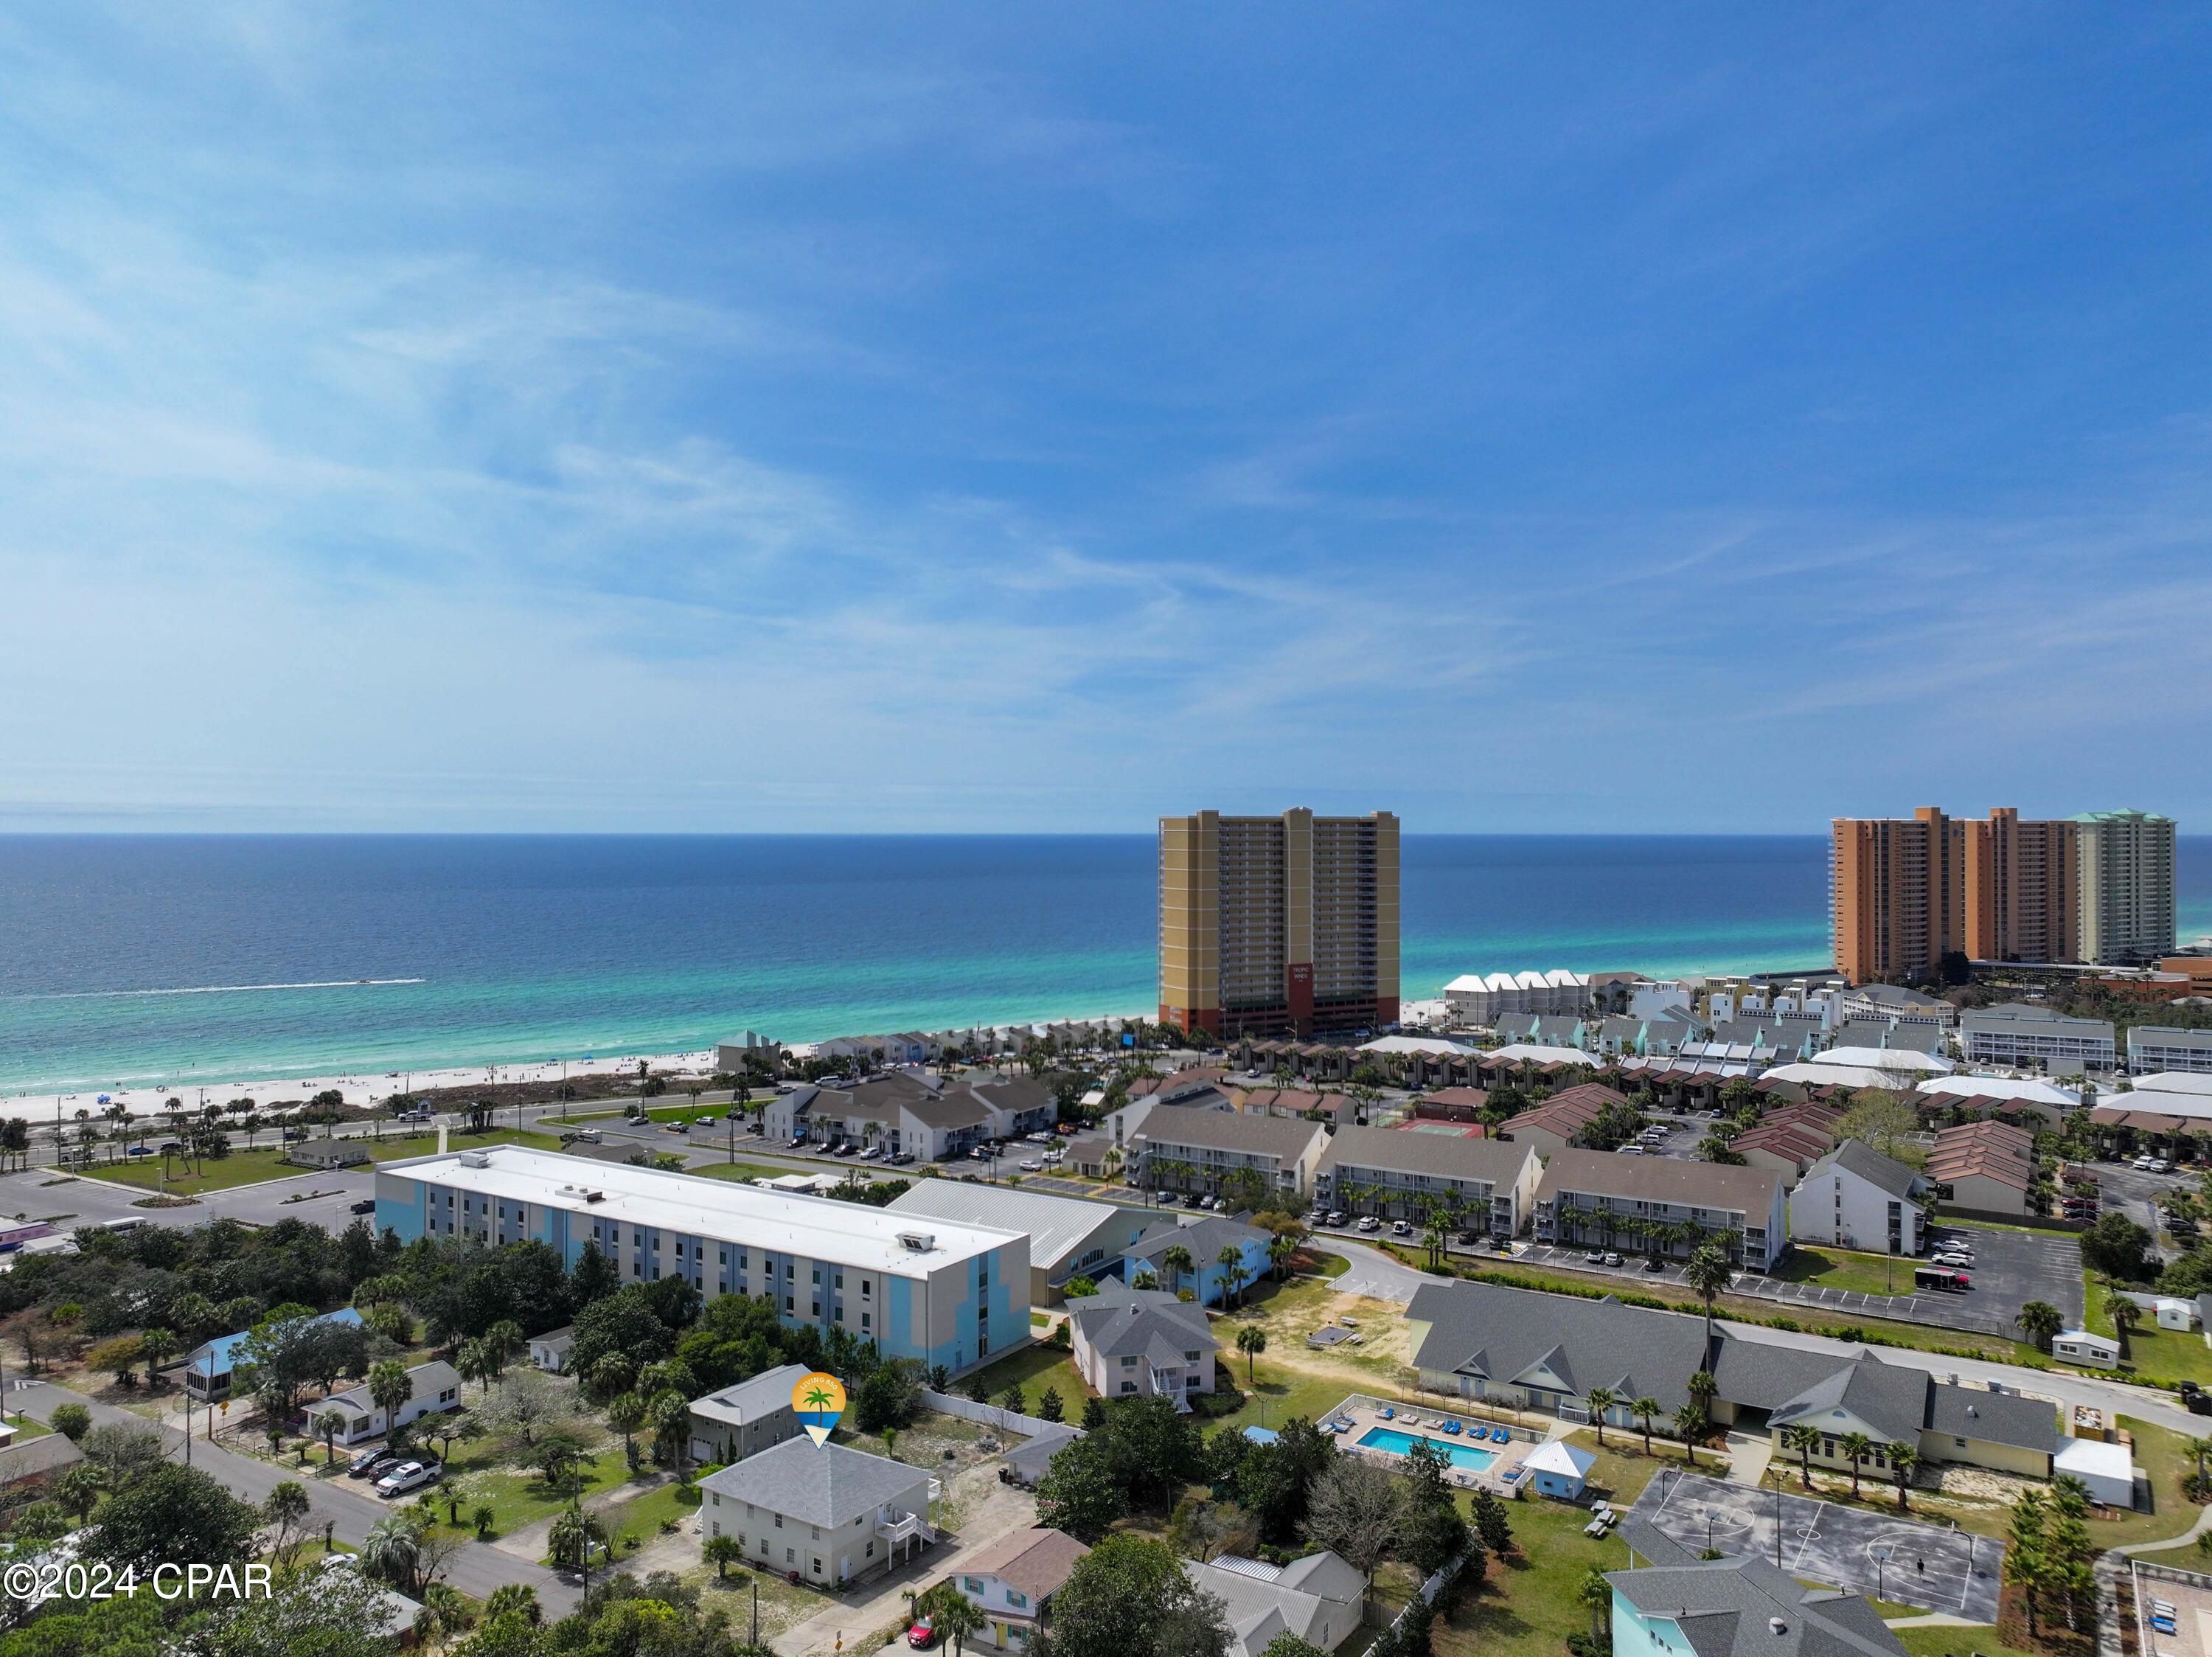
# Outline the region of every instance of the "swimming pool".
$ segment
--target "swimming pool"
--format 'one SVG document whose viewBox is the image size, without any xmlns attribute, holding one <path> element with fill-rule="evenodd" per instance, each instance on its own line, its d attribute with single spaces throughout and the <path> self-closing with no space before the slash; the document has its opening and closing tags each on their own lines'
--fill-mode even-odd
<svg viewBox="0 0 2212 1657">
<path fill-rule="evenodd" d="M 1424 1435 L 1415 1435 L 1392 1428 L 1374 1428 L 1357 1441 L 1361 1447 L 1382 1450 L 1404 1455 L 1419 1437 L 1446 1455 L 1451 1466 L 1468 1471 L 1479 1471 L 1490 1466 L 1498 1458 L 1495 1451 Z"/>
</svg>

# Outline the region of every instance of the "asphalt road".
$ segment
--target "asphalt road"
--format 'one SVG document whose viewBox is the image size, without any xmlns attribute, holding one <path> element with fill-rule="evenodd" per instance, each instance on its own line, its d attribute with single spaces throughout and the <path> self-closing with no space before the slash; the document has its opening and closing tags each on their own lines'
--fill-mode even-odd
<svg viewBox="0 0 2212 1657">
<path fill-rule="evenodd" d="M 238 1498 L 259 1505 L 279 1482 L 295 1478 L 308 1490 L 313 1529 L 331 1523 L 337 1538 L 358 1548 L 372 1526 L 394 1510 L 349 1479 L 323 1480 L 230 1450 L 198 1436 L 191 1447 L 191 1465 L 213 1475 Z M 470 1597 L 482 1600 L 500 1586 L 516 1582 L 532 1587 L 549 1617 L 558 1617 L 574 1608 L 580 1593 L 551 1571 L 483 1544 L 464 1540 L 449 1556 L 441 1579 Z M 17 1382 L 9 1388 L 15 1406 L 45 1422 L 61 1403 L 85 1404 L 96 1423 L 109 1422 L 160 1432 L 174 1460 L 185 1459 L 183 1434 L 172 1425 L 159 1426 L 139 1416 L 46 1382 Z"/>
</svg>

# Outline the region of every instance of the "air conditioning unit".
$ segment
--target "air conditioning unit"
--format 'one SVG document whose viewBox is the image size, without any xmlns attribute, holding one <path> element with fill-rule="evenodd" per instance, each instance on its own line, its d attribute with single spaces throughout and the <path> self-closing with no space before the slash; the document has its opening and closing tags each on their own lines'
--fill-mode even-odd
<svg viewBox="0 0 2212 1657">
<path fill-rule="evenodd" d="M 486 1151 L 480 1149 L 471 1149 L 460 1152 L 459 1159 L 459 1165 L 467 1167 L 482 1169 L 490 1167 L 490 1158 Z"/>
<path fill-rule="evenodd" d="M 934 1234 L 910 1231 L 897 1233 L 897 1241 L 910 1252 L 927 1252 L 934 1249 Z"/>
</svg>

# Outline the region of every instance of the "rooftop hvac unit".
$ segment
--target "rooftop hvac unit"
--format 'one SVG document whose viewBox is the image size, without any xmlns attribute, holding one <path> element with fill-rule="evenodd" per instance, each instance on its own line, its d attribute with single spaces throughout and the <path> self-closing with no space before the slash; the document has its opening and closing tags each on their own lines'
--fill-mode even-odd
<svg viewBox="0 0 2212 1657">
<path fill-rule="evenodd" d="M 489 1167 L 491 1161 L 487 1152 L 481 1149 L 471 1149 L 460 1152 L 459 1159 L 459 1165 L 466 1167 L 481 1169 Z"/>
<path fill-rule="evenodd" d="M 910 1252 L 927 1252 L 934 1249 L 934 1234 L 915 1232 L 902 1232 L 896 1234 L 898 1242 Z"/>
</svg>

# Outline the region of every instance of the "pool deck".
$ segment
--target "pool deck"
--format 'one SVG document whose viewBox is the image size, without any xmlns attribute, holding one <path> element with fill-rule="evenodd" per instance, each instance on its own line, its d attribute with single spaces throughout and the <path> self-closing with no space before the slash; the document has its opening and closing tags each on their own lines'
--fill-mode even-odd
<svg viewBox="0 0 2212 1657">
<path fill-rule="evenodd" d="M 1453 1485 L 1469 1489 L 1485 1488 L 1509 1498 L 1527 1478 L 1521 1463 L 1546 1441 L 1544 1431 L 1516 1427 L 1509 1442 L 1470 1440 L 1468 1430 L 1480 1425 L 1497 1432 L 1500 1424 L 1478 1417 L 1423 1406 L 1387 1405 L 1354 1395 L 1324 1418 L 1324 1422 L 1342 1419 L 1354 1423 L 1349 1431 L 1334 1435 L 1340 1452 L 1372 1459 L 1395 1471 L 1405 1459 L 1398 1452 L 1360 1445 L 1359 1440 L 1376 1429 L 1396 1429 L 1433 1440 L 1447 1450 L 1455 1446 L 1491 1450 L 1497 1458 L 1481 1471 L 1450 1466 L 1445 1476 Z M 1455 1421 L 1462 1430 L 1456 1436 L 1443 1430 L 1443 1422 Z M 1387 1420 L 1380 1412 L 1386 1406 L 1395 1410 Z"/>
</svg>

